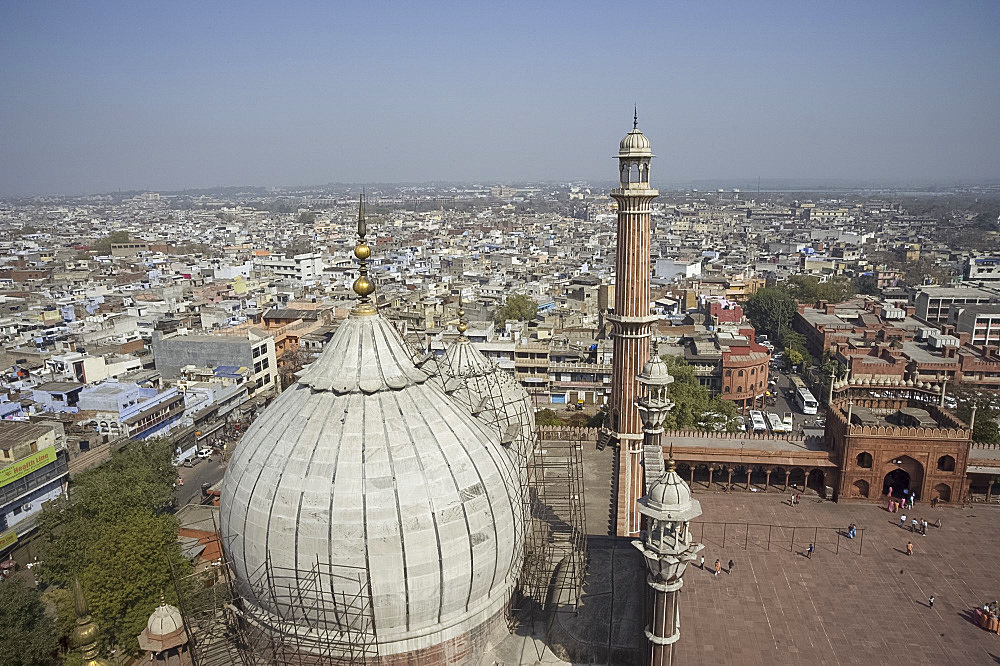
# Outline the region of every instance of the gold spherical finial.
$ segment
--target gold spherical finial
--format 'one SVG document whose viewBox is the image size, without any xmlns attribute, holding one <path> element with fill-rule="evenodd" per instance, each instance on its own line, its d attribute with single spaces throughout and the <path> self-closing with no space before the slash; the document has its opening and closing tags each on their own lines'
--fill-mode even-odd
<svg viewBox="0 0 1000 666">
<path fill-rule="evenodd" d="M 361 275 L 353 282 L 353 291 L 359 296 L 363 298 L 370 296 L 375 290 L 375 284 L 365 275 Z"/>
<path fill-rule="evenodd" d="M 363 243 L 355 247 L 354 253 L 355 257 L 360 260 L 367 260 L 371 255 L 371 251 L 370 247 L 366 244 Z"/>
<path fill-rule="evenodd" d="M 467 326 L 465 322 L 460 322 L 458 325 L 457 330 L 458 328 L 459 333 L 464 334 L 467 330 Z"/>
</svg>

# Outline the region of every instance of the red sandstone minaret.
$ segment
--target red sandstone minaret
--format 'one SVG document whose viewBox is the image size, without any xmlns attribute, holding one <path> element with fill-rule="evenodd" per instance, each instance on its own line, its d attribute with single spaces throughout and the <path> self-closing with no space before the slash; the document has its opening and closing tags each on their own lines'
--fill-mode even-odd
<svg viewBox="0 0 1000 666">
<path fill-rule="evenodd" d="M 652 155 L 648 139 L 638 130 L 636 113 L 633 129 L 621 140 L 619 154 L 620 186 L 609 193 L 618 205 L 616 268 L 614 311 L 608 315 L 614 341 L 610 425 L 611 434 L 619 443 L 619 478 L 617 534 L 622 535 L 636 535 L 640 527 L 640 516 L 636 508 L 636 500 L 643 494 L 642 451 L 642 430 L 636 403 L 639 396 L 636 377 L 650 356 L 650 325 L 656 319 L 650 315 L 650 220 L 651 202 L 659 193 L 650 187 L 649 171 Z"/>
</svg>

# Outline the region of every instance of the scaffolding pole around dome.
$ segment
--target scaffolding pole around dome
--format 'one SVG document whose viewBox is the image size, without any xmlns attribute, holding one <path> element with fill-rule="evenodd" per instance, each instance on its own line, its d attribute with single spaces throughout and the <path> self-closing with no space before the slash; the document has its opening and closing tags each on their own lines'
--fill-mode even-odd
<svg viewBox="0 0 1000 666">
<path fill-rule="evenodd" d="M 589 440 L 581 428 L 563 427 L 536 428 L 535 446 L 526 461 L 528 497 L 528 509 L 525 543 L 525 559 L 519 586 L 518 610 L 533 618 L 535 610 L 545 612 L 576 612 L 580 602 L 588 563 L 583 478 L 583 442 Z"/>
<path fill-rule="evenodd" d="M 247 608 L 236 591 L 235 577 L 220 545 L 221 559 L 209 569 L 182 576 L 173 570 L 175 587 L 194 666 L 350 666 L 377 662 L 379 655 L 370 584 L 363 569 L 329 565 L 317 561 L 309 570 L 274 567 L 269 558 L 249 580 L 254 592 L 297 601 L 280 610 L 282 615 L 262 615 Z"/>
</svg>

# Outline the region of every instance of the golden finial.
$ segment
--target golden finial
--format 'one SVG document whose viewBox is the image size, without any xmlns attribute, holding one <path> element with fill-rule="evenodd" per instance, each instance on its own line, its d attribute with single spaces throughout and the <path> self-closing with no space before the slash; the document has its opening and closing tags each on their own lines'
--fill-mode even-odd
<svg viewBox="0 0 1000 666">
<path fill-rule="evenodd" d="M 458 314 L 459 318 L 458 331 L 461 335 L 461 339 L 465 339 L 465 334 L 467 330 L 467 323 L 465 319 L 466 313 L 462 304 L 462 299 L 460 296 L 459 301 L 459 307 Z"/>
<path fill-rule="evenodd" d="M 673 443 L 671 442 L 669 449 L 668 455 L 668 459 L 666 465 L 666 472 L 676 472 L 676 463 L 673 457 Z"/>
<path fill-rule="evenodd" d="M 374 314 L 376 310 L 369 297 L 375 290 L 375 284 L 368 276 L 368 261 L 372 251 L 365 241 L 367 230 L 364 208 L 364 194 L 359 199 L 358 228 L 358 243 L 355 248 L 354 255 L 359 260 L 359 275 L 353 284 L 353 289 L 359 297 L 358 304 L 352 311 L 357 314 Z"/>
<path fill-rule="evenodd" d="M 77 617 L 75 629 L 73 633 L 73 646 L 81 651 L 85 666 L 110 666 L 109 662 L 98 656 L 98 628 L 96 623 L 92 620 L 87 602 L 83 594 L 82 587 L 78 577 L 74 577 L 74 606 Z"/>
</svg>

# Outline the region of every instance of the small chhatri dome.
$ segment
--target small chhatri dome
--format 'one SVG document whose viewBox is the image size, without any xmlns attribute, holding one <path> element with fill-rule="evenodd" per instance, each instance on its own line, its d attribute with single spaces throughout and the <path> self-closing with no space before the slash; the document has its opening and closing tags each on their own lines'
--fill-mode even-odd
<svg viewBox="0 0 1000 666">
<path fill-rule="evenodd" d="M 153 612 L 148 619 L 146 627 L 137 637 L 140 648 L 148 652 L 152 655 L 168 655 L 167 663 L 190 663 L 186 660 L 172 661 L 169 656 L 172 651 L 179 650 L 184 653 L 187 636 L 179 608 L 167 604 L 161 594 L 161 603 Z"/>
<path fill-rule="evenodd" d="M 665 386 L 673 382 L 674 378 L 670 375 L 668 366 L 660 357 L 654 354 L 643 366 L 640 374 L 636 380 L 640 383 L 646 385 Z"/>
<path fill-rule="evenodd" d="M 692 498 L 691 490 L 676 471 L 676 465 L 672 455 L 672 448 L 667 464 L 666 471 L 650 485 L 646 495 L 638 499 L 640 510 L 643 514 L 662 519 L 676 521 L 688 520 L 701 514 L 700 502 Z"/>
<path fill-rule="evenodd" d="M 637 127 L 637 110 L 636 112 L 633 129 L 621 140 L 619 153 L 618 157 L 653 157 L 649 140 Z"/>
<path fill-rule="evenodd" d="M 179 609 L 173 606 L 161 602 L 161 605 L 156 608 L 150 616 L 146 627 L 148 635 L 152 638 L 161 638 L 173 634 L 178 631 L 183 629 L 183 621 Z"/>
</svg>

